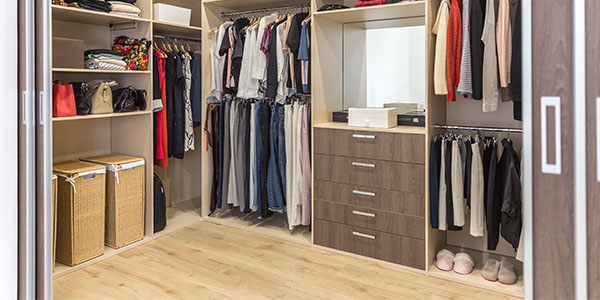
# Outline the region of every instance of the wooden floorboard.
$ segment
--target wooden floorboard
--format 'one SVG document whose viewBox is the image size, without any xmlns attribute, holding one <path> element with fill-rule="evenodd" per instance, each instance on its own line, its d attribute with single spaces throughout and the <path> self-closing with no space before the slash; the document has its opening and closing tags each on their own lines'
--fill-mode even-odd
<svg viewBox="0 0 600 300">
<path fill-rule="evenodd" d="M 240 299 L 288 299 L 292 300 L 345 299 L 516 299 L 504 295 L 403 270 L 345 255 L 272 238 L 254 233 L 205 222 L 199 222 L 146 244 L 54 280 L 54 299 L 207 299 L 211 300 Z"/>
</svg>

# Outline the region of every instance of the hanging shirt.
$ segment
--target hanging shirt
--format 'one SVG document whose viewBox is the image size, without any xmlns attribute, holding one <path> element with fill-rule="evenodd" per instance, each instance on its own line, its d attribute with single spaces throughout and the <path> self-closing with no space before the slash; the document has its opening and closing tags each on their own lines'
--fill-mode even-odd
<svg viewBox="0 0 600 300">
<path fill-rule="evenodd" d="M 174 66 L 175 78 L 173 92 L 173 156 L 180 159 L 184 158 L 185 147 L 184 142 L 185 128 L 185 124 L 184 91 L 185 78 L 183 71 L 183 64 L 181 56 L 177 53 L 175 55 L 175 62 Z"/>
<path fill-rule="evenodd" d="M 288 55 L 286 51 L 284 51 L 284 44 L 285 36 L 287 29 L 288 20 L 286 18 L 285 22 L 278 27 L 278 31 L 276 44 L 277 56 L 277 73 L 278 83 L 277 88 L 276 101 L 283 104 L 287 95 L 286 86 L 288 75 L 288 68 L 289 64 Z"/>
<path fill-rule="evenodd" d="M 460 79 L 457 91 L 464 94 L 472 94 L 473 92 L 472 84 L 471 61 L 471 51 L 470 28 L 470 14 L 471 10 L 470 3 L 471 0 L 463 0 L 462 28 L 462 56 L 460 74 Z"/>
<path fill-rule="evenodd" d="M 244 54 L 241 63 L 240 76 L 238 84 L 238 91 L 237 95 L 238 97 L 247 99 L 252 97 L 249 88 L 253 85 L 249 82 L 252 80 L 251 75 L 252 55 L 250 55 L 251 51 L 250 49 L 254 43 L 255 37 L 255 31 L 246 29 L 245 30 L 246 41 L 243 50 Z"/>
<path fill-rule="evenodd" d="M 432 32 L 436 37 L 436 44 L 434 64 L 434 89 L 436 95 L 448 95 L 448 85 L 446 64 L 447 32 L 449 13 L 449 0 L 442 0 L 438 12 Z"/>
<path fill-rule="evenodd" d="M 460 0 L 456 0 L 451 2 L 450 15 L 448 20 L 447 43 L 447 65 L 448 87 L 448 96 L 447 100 L 450 102 L 456 101 L 456 88 L 459 84 L 461 63 L 462 47 L 462 19 L 461 15 L 462 11 L 462 4 Z"/>
<path fill-rule="evenodd" d="M 223 86 L 222 81 L 223 73 L 225 62 L 226 57 L 219 54 L 219 49 L 225 36 L 226 29 L 234 23 L 232 22 L 225 22 L 220 26 L 217 34 L 213 34 L 212 39 L 212 45 L 210 50 L 211 64 L 212 79 L 211 84 L 211 94 L 215 97 L 220 100 L 222 99 Z"/>
<path fill-rule="evenodd" d="M 307 24 L 309 21 L 302 23 L 300 42 L 298 53 L 298 60 L 301 61 L 302 81 L 302 89 L 303 93 L 310 93 L 308 85 L 308 80 L 309 74 L 308 76 L 309 58 L 309 38 L 307 30 Z"/>
<path fill-rule="evenodd" d="M 496 30 L 495 5 L 495 0 L 487 0 L 486 9 L 486 13 L 483 32 L 481 39 L 485 45 L 483 63 L 483 80 L 482 84 L 483 90 L 483 111 L 486 112 L 498 111 L 499 94 L 498 81 L 498 67 L 496 43 L 496 38 L 495 34 Z"/>
<path fill-rule="evenodd" d="M 202 125 L 202 83 L 201 62 L 201 58 L 194 53 L 190 51 L 191 61 L 191 73 L 192 71 L 190 98 L 192 108 L 193 126 L 198 127 Z"/>
<path fill-rule="evenodd" d="M 258 80 L 266 80 L 266 76 L 267 58 L 265 54 L 261 50 L 261 46 L 263 39 L 265 28 L 270 24 L 276 20 L 276 14 L 272 14 L 274 15 L 267 16 L 261 19 L 258 29 L 255 44 L 252 50 L 252 55 L 254 55 L 252 63 L 252 78 Z M 257 91 L 258 94 L 258 88 Z"/>
<path fill-rule="evenodd" d="M 184 127 L 185 134 L 184 135 L 184 151 L 186 152 L 191 150 L 195 150 L 194 126 L 191 100 L 192 78 L 191 61 L 192 57 L 187 53 L 182 53 L 183 61 L 184 87 Z"/>
<path fill-rule="evenodd" d="M 484 45 L 481 38 L 483 33 L 485 12 L 486 10 L 486 0 L 470 0 L 471 10 L 470 23 L 471 61 L 472 83 L 472 99 L 477 100 L 481 100 L 483 96 L 483 86 L 482 88 L 483 71 Z"/>
<path fill-rule="evenodd" d="M 295 15 L 292 20 L 290 27 L 287 41 L 287 45 L 294 56 L 296 58 L 298 57 L 301 35 L 302 22 L 308 15 L 308 13 L 301 13 Z M 293 68 L 295 72 L 288 82 L 288 87 L 292 87 L 292 88 L 297 90 L 301 89 L 302 85 L 301 60 L 296 59 L 295 58 L 293 62 L 294 66 Z M 295 81 L 294 85 L 291 81 Z"/>
<path fill-rule="evenodd" d="M 512 27 L 510 15 L 511 15 L 511 7 L 509 1 L 511 0 L 500 0 L 498 11 L 497 25 L 496 30 L 497 51 L 498 59 L 498 65 L 500 77 L 500 87 L 509 87 L 510 79 L 512 52 Z"/>
</svg>

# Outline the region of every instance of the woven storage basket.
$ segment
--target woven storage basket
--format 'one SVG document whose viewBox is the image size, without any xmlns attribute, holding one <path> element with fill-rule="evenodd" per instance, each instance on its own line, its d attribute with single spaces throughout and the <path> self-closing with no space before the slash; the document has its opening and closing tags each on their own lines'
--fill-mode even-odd
<svg viewBox="0 0 600 300">
<path fill-rule="evenodd" d="M 145 163 L 143 158 L 119 155 L 108 155 L 104 156 L 82 159 L 84 161 L 101 165 L 107 167 L 106 204 L 106 215 L 105 244 L 110 247 L 115 248 L 120 248 L 143 239 L 144 235 L 145 203 Z"/>
<path fill-rule="evenodd" d="M 106 167 L 83 162 L 69 161 L 60 163 L 54 165 L 54 173 L 58 175 L 57 227 L 56 261 L 60 262 L 69 266 L 73 266 L 102 255 L 104 251 L 104 224 L 105 208 L 104 204 L 106 179 Z"/>
<path fill-rule="evenodd" d="M 58 191 L 57 187 L 58 183 L 57 177 L 54 173 L 52 176 L 52 196 L 53 202 L 52 206 L 53 208 L 53 271 L 55 270 L 56 256 L 56 246 L 57 224 L 57 199 Z"/>
</svg>

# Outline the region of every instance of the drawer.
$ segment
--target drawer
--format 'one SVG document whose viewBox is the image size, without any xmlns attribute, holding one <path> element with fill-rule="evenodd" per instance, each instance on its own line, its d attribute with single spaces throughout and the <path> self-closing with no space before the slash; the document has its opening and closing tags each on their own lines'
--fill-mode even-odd
<svg viewBox="0 0 600 300">
<path fill-rule="evenodd" d="M 374 209 L 416 216 L 420 217 L 424 217 L 425 205 L 425 196 L 421 194 L 406 193 L 369 187 L 355 186 L 325 181 L 315 181 L 314 186 L 314 194 L 315 200 L 322 200 L 340 203 L 358 207 Z"/>
<path fill-rule="evenodd" d="M 315 244 L 357 254 L 424 270 L 425 260 L 425 245 L 424 241 L 366 229 L 353 227 L 348 225 L 340 224 L 317 219 L 315 220 L 314 229 Z"/>
<path fill-rule="evenodd" d="M 393 155 L 393 161 L 413 163 L 425 164 L 426 156 L 426 148 L 425 135 L 413 134 L 396 134 Z"/>
<path fill-rule="evenodd" d="M 345 184 L 371 187 L 396 191 L 413 193 L 425 195 L 425 165 L 411 164 L 386 161 L 355 158 L 317 154 L 315 157 L 314 175 L 316 180 L 328 181 Z"/>
<path fill-rule="evenodd" d="M 385 160 L 393 160 L 393 148 L 395 145 L 394 134 L 388 133 L 361 131 L 357 131 L 334 129 L 326 129 L 316 128 L 314 141 L 315 145 L 315 153 L 332 155 L 336 155 L 354 157 L 361 157 Z"/>
<path fill-rule="evenodd" d="M 405 215 L 370 209 L 359 208 L 342 204 L 332 202 L 316 200 L 314 212 L 317 219 L 340 223 L 356 227 L 396 234 L 417 239 L 425 239 L 425 220 L 424 218 Z"/>
</svg>

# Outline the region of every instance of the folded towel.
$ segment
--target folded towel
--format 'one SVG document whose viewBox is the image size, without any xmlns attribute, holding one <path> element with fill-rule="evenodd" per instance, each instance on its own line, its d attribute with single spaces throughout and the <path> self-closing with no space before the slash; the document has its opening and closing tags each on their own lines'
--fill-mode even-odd
<svg viewBox="0 0 600 300">
<path fill-rule="evenodd" d="M 119 1 L 108 1 L 112 6 L 112 13 L 120 12 L 118 13 L 136 14 L 138 17 L 141 13 L 141 9 L 136 6 L 130 3 Z"/>
</svg>

